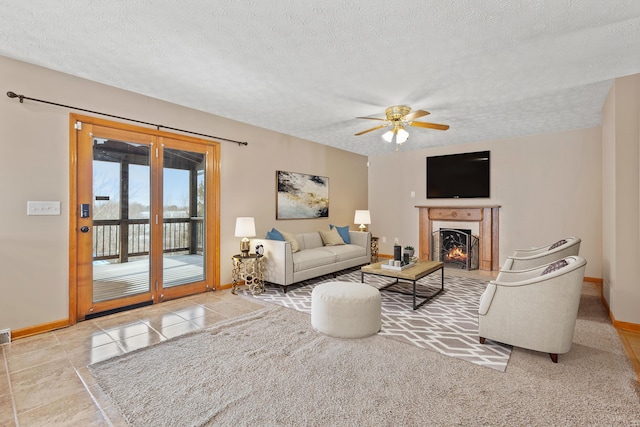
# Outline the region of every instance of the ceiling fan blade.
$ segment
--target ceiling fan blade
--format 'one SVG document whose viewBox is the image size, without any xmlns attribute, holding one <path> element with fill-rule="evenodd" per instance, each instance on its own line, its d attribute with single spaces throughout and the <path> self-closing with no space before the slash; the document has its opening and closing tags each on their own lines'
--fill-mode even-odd
<svg viewBox="0 0 640 427">
<path fill-rule="evenodd" d="M 417 110 L 415 111 L 410 113 L 406 115 L 402 118 L 404 121 L 412 121 L 420 117 L 422 117 L 430 114 L 429 112 L 422 110 Z"/>
<path fill-rule="evenodd" d="M 385 121 L 388 119 L 381 118 L 365 117 L 355 117 L 358 119 L 363 119 L 374 120 Z"/>
<path fill-rule="evenodd" d="M 355 136 L 359 136 L 366 133 L 382 128 L 387 126 L 385 125 L 380 125 L 361 132 L 355 134 Z"/>
<path fill-rule="evenodd" d="M 449 129 L 449 125 L 438 124 L 425 122 L 411 122 L 410 125 L 411 126 L 417 127 L 428 128 L 439 130 L 444 130 L 442 131 Z"/>
</svg>

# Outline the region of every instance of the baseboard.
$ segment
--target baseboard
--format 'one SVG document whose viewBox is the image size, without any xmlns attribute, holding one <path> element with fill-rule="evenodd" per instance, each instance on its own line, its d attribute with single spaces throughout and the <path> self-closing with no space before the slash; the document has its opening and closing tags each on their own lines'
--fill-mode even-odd
<svg viewBox="0 0 640 427">
<path fill-rule="evenodd" d="M 64 319 L 39 325 L 18 329 L 12 330 L 11 336 L 13 341 L 14 340 L 31 336 L 63 328 L 70 326 L 69 319 Z"/>
<path fill-rule="evenodd" d="M 612 322 L 614 326 L 618 329 L 626 330 L 627 331 L 640 333 L 640 324 L 638 324 L 627 322 L 618 321 L 614 318 L 612 313 L 610 311 L 610 317 L 612 318 Z"/>
<path fill-rule="evenodd" d="M 610 319 L 613 325 L 616 329 L 620 329 L 633 332 L 640 332 L 640 324 L 633 323 L 629 322 L 625 322 L 616 320 L 614 315 L 611 310 L 607 300 L 604 296 L 602 279 L 599 279 L 599 281 L 593 281 L 599 286 L 600 294 L 600 298 L 605 308 L 609 314 Z M 588 281 L 586 277 L 585 276 L 585 281 Z"/>
<path fill-rule="evenodd" d="M 584 279 L 584 281 L 588 282 L 602 285 L 603 283 L 603 279 L 601 278 L 597 278 L 585 276 Z"/>
</svg>

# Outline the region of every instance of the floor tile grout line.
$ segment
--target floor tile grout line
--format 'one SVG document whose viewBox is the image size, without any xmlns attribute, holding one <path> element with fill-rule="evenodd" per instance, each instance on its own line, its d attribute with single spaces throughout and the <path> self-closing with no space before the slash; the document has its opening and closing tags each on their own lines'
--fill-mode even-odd
<svg viewBox="0 0 640 427">
<path fill-rule="evenodd" d="M 109 426 L 109 427 L 113 427 L 113 424 L 101 405 L 100 404 L 97 399 L 91 391 L 89 387 L 84 379 L 75 366 L 74 365 L 74 370 L 76 374 L 82 383 L 86 391 L 89 395 L 92 400 Z"/>
<path fill-rule="evenodd" d="M 17 409 L 11 379 L 6 355 L 6 351 L 2 348 L 3 360 L 4 366 L 7 378 L 9 392 L 11 400 L 14 417 L 14 420 L 16 427 L 19 427 L 19 423 Z"/>
</svg>

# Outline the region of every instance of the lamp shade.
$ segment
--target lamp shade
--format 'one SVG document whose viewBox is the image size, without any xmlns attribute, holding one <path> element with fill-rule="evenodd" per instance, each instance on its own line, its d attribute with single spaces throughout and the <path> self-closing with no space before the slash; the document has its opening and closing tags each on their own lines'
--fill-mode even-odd
<svg viewBox="0 0 640 427">
<path fill-rule="evenodd" d="M 256 235 L 254 217 L 238 217 L 236 220 L 235 233 L 235 237 L 253 237 Z"/>
<path fill-rule="evenodd" d="M 382 137 L 385 141 L 390 142 L 394 142 L 397 144 L 401 144 L 407 141 L 409 134 L 403 127 L 398 127 L 400 128 L 395 128 L 383 134 Z"/>
<path fill-rule="evenodd" d="M 355 212 L 354 223 L 357 224 L 371 224 L 371 221 L 370 214 L 369 210 L 356 210 Z"/>
<path fill-rule="evenodd" d="M 397 139 L 396 143 L 399 144 L 406 142 L 409 136 L 409 134 L 404 128 L 400 128 L 397 132 Z"/>
<path fill-rule="evenodd" d="M 395 134 L 393 130 L 388 130 L 390 131 L 385 132 L 382 136 L 383 139 L 388 142 L 392 142 L 393 138 Z"/>
</svg>

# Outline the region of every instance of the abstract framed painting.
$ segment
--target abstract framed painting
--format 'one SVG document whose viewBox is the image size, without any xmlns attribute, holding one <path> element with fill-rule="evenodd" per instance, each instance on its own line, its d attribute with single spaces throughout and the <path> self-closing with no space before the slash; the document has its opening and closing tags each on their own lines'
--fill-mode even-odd
<svg viewBox="0 0 640 427">
<path fill-rule="evenodd" d="M 276 171 L 277 196 L 276 201 L 276 219 L 300 219 L 327 218 L 329 215 L 329 178 L 315 175 L 283 171 Z"/>
</svg>

